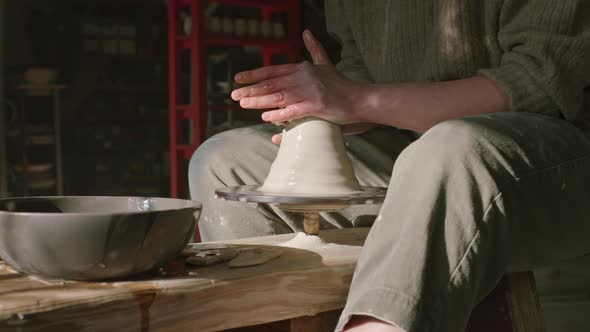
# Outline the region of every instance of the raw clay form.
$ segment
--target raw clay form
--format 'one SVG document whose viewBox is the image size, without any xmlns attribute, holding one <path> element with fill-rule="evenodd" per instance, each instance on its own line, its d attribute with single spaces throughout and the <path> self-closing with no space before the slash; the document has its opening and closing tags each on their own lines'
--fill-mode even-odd
<svg viewBox="0 0 590 332">
<path fill-rule="evenodd" d="M 315 118 L 305 118 L 298 120 L 291 121 L 283 133 L 281 145 L 278 154 L 260 191 L 272 193 L 303 195 L 342 195 L 362 191 L 354 172 L 351 162 L 346 153 L 345 145 L 339 125 L 323 120 Z"/>
</svg>

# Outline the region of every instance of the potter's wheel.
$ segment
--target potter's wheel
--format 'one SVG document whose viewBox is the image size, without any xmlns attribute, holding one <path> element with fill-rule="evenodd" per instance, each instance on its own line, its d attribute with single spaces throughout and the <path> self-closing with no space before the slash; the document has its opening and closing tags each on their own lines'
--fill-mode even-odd
<svg viewBox="0 0 590 332">
<path fill-rule="evenodd" d="M 276 204 L 285 210 L 298 212 L 319 211 L 334 211 L 339 210 L 349 205 L 368 204 L 382 203 L 388 188 L 364 186 L 362 191 L 353 192 L 340 195 L 309 195 L 281 193 L 272 193 L 259 190 L 261 185 L 246 185 L 244 186 L 237 186 L 220 188 L 215 191 L 217 198 L 228 200 L 246 202 Z"/>
<path fill-rule="evenodd" d="M 234 201 L 258 203 L 276 204 L 284 210 L 304 213 L 304 233 L 312 235 L 318 235 L 320 226 L 320 219 L 319 212 L 327 212 L 340 210 L 350 205 L 369 204 L 381 203 L 384 199 L 388 188 L 363 186 L 363 190 L 339 195 L 317 195 L 285 194 L 265 192 L 260 190 L 261 185 L 246 185 L 244 186 L 239 186 L 220 188 L 215 191 L 217 198 Z"/>
<path fill-rule="evenodd" d="M 217 198 L 235 201 L 273 204 L 284 210 L 304 213 L 304 233 L 317 235 L 320 227 L 320 213 L 340 210 L 350 205 L 382 203 L 385 197 L 387 189 L 378 187 L 361 187 L 356 177 L 352 164 L 347 154 L 344 139 L 339 125 L 325 120 L 314 118 L 304 118 L 288 122 L 284 131 L 278 153 L 270 168 L 269 173 L 263 185 L 249 185 L 220 188 L 215 191 Z"/>
</svg>

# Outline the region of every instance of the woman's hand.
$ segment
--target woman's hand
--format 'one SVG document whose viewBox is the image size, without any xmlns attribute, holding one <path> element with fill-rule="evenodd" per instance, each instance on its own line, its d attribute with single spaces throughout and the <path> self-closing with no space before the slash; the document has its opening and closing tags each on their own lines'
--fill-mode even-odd
<svg viewBox="0 0 590 332">
<path fill-rule="evenodd" d="M 358 110 L 355 106 L 362 83 L 352 81 L 344 77 L 332 64 L 323 47 L 310 31 L 306 30 L 303 34 L 304 43 L 312 58 L 314 63 L 305 62 L 297 64 L 275 65 L 238 73 L 235 77 L 236 82 L 242 84 L 254 84 L 249 86 L 234 90 L 231 95 L 232 99 L 239 101 L 241 107 L 249 109 L 275 109 L 262 113 L 262 119 L 268 122 L 279 123 L 304 117 L 313 116 L 341 124 L 348 124 L 359 122 Z"/>
</svg>

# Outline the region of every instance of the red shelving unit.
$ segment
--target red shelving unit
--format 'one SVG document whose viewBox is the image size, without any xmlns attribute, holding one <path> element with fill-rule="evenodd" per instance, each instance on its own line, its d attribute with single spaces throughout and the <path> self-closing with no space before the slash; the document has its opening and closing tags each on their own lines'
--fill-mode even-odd
<svg viewBox="0 0 590 332">
<path fill-rule="evenodd" d="M 300 0 L 213 0 L 209 1 L 230 5 L 254 7 L 259 9 L 263 21 L 269 21 L 274 13 L 281 12 L 287 14 L 287 38 L 279 40 L 249 37 L 241 37 L 216 34 L 208 34 L 205 29 L 205 7 L 208 1 L 201 0 L 168 0 L 169 74 L 169 119 L 170 141 L 170 192 L 172 197 L 181 197 L 187 182 L 186 172 L 186 162 L 205 138 L 205 129 L 208 106 L 206 88 L 206 48 L 211 45 L 254 46 L 260 47 L 264 66 L 271 65 L 272 57 L 277 54 L 287 54 L 289 62 L 295 62 L 300 59 L 301 49 L 301 17 Z M 190 52 L 190 87 L 191 103 L 181 103 L 181 90 L 180 69 L 181 53 L 184 49 Z M 190 34 L 186 36 L 181 34 L 181 8 L 190 8 L 191 26 Z M 184 120 L 191 120 L 192 137 L 186 142 Z"/>
</svg>

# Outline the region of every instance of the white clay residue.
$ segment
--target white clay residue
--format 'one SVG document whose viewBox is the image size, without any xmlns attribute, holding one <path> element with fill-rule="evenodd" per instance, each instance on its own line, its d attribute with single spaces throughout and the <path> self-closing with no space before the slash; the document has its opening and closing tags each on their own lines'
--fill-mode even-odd
<svg viewBox="0 0 590 332">
<path fill-rule="evenodd" d="M 66 283 L 66 281 L 62 279 L 50 279 L 44 278 L 37 276 L 33 275 L 29 275 L 28 277 L 29 279 L 37 281 L 43 283 L 47 285 L 65 285 Z"/>
<path fill-rule="evenodd" d="M 295 237 L 288 241 L 277 244 L 279 246 L 294 248 L 312 250 L 327 249 L 335 244 L 330 243 L 326 243 L 323 239 L 316 235 L 308 235 L 302 232 L 298 232 Z"/>
</svg>

